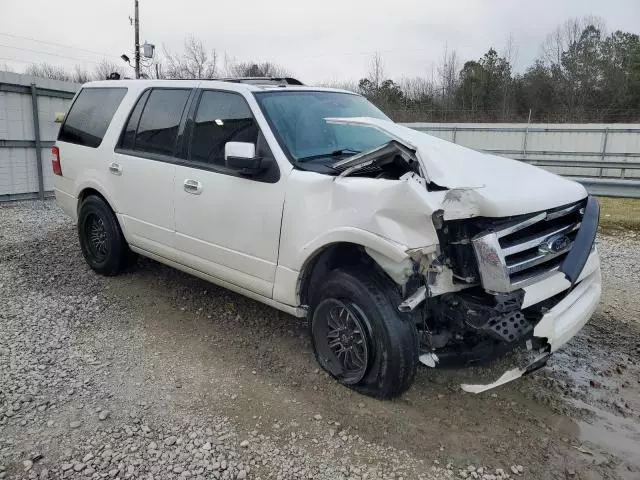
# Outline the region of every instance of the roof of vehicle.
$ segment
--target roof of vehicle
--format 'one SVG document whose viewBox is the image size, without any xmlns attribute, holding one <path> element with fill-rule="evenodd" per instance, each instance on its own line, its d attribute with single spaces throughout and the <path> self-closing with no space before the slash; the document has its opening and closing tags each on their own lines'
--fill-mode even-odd
<svg viewBox="0 0 640 480">
<path fill-rule="evenodd" d="M 259 78 L 230 79 L 158 79 L 145 79 L 105 80 L 89 82 L 83 85 L 83 87 L 125 87 L 130 88 L 134 87 L 139 90 L 142 90 L 149 87 L 159 87 L 216 88 L 233 91 L 244 92 L 256 92 L 269 90 L 288 91 L 325 91 L 355 94 L 353 92 L 341 89 L 327 87 L 302 85 L 302 83 L 295 84 L 282 82 L 279 82 L 280 78 Z M 266 82 L 261 83 L 262 79 Z"/>
</svg>

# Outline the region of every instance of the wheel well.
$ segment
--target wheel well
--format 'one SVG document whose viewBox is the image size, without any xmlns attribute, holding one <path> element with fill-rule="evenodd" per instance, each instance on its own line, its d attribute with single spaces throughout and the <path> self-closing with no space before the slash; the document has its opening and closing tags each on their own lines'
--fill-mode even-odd
<svg viewBox="0 0 640 480">
<path fill-rule="evenodd" d="M 333 270 L 340 267 L 362 265 L 368 265 L 373 263 L 372 259 L 367 255 L 362 246 L 352 243 L 342 242 L 329 245 L 314 255 L 303 267 L 300 286 L 300 302 L 304 305 L 309 305 L 310 299 L 312 292 L 312 286 L 321 281 L 323 277 Z"/>
<path fill-rule="evenodd" d="M 102 199 L 109 207 L 113 213 L 113 209 L 105 197 L 98 191 L 92 188 L 86 188 L 81 191 L 78 197 L 78 203 L 77 208 L 78 213 L 82 204 L 85 199 L 90 196 L 96 196 Z"/>
</svg>

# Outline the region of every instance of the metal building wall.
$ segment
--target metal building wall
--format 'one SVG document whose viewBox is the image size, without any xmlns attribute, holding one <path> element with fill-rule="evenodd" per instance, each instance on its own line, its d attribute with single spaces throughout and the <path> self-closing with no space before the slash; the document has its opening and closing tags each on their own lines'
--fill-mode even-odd
<svg viewBox="0 0 640 480">
<path fill-rule="evenodd" d="M 408 126 L 465 146 L 528 162 L 580 181 L 594 194 L 620 196 L 640 197 L 640 124 L 447 124 L 413 123 Z M 0 201 L 41 196 L 52 191 L 52 174 L 50 166 L 50 149 L 57 136 L 59 125 L 54 122 L 56 112 L 66 112 L 74 94 L 79 88 L 80 84 L 44 79 L 7 72 L 0 72 Z M 37 120 L 39 124 L 39 143 L 34 126 L 34 102 L 37 103 Z"/>
<path fill-rule="evenodd" d="M 474 149 L 505 156 L 537 165 L 564 176 L 572 177 L 585 184 L 593 194 L 640 197 L 640 125 L 636 124 L 463 124 L 412 123 L 404 125 Z"/>
<path fill-rule="evenodd" d="M 59 124 L 55 123 L 56 112 L 66 112 L 73 96 L 81 85 L 75 83 L 44 79 L 10 72 L 0 72 L 0 201 L 14 199 L 35 197 L 49 193 L 53 190 L 53 182 L 50 164 L 50 149 L 57 136 Z M 39 123 L 40 157 L 36 148 L 37 135 L 34 126 L 35 121 Z M 38 156 L 42 165 L 41 180 L 38 165 Z M 34 101 L 37 106 L 37 116 L 34 115 Z M 42 192 L 39 191 L 42 182 Z"/>
</svg>

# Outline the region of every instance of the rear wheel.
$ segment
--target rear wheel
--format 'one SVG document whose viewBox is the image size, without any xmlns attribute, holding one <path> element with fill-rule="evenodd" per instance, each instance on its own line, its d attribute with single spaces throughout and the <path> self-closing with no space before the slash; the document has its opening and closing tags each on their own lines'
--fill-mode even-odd
<svg viewBox="0 0 640 480">
<path fill-rule="evenodd" d="M 329 273 L 312 294 L 311 335 L 315 356 L 321 367 L 343 384 L 361 393 L 372 396 L 389 398 L 400 395 L 410 387 L 415 377 L 418 360 L 418 342 L 416 330 L 411 318 L 397 311 L 396 306 L 399 301 L 397 294 L 375 271 L 364 269 L 336 270 Z"/>
<path fill-rule="evenodd" d="M 131 264 L 136 257 L 130 250 L 122 233 L 120 227 L 114 214 L 108 205 L 102 198 L 95 196 L 89 196 L 81 204 L 78 217 L 78 232 L 80 245 L 85 259 L 91 268 L 102 275 L 116 275 L 124 268 Z"/>
</svg>

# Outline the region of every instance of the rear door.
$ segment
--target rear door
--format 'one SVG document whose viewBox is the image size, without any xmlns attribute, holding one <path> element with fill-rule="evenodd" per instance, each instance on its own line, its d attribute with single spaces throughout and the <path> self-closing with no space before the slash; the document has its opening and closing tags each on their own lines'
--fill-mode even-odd
<svg viewBox="0 0 640 480">
<path fill-rule="evenodd" d="M 174 190 L 175 205 L 176 247 L 180 252 L 182 261 L 193 268 L 265 296 L 271 297 L 277 261 L 280 227 L 285 193 L 279 181 L 279 169 L 244 96 L 236 92 L 213 90 L 204 90 L 198 94 L 194 117 L 185 136 L 184 158 L 176 167 Z M 260 175 L 253 177 L 242 176 L 225 166 L 224 151 L 226 142 L 248 142 L 256 144 L 256 154 L 269 161 L 270 167 Z"/>
<path fill-rule="evenodd" d="M 192 91 L 188 88 L 153 88 L 143 92 L 130 115 L 123 133 L 115 152 L 114 158 L 108 167 L 111 174 L 113 189 L 119 200 L 120 214 L 124 224 L 128 241 L 135 246 L 170 259 L 175 259 L 174 246 L 174 204 L 172 195 L 176 168 L 174 163 L 180 129 L 188 100 Z"/>
</svg>

